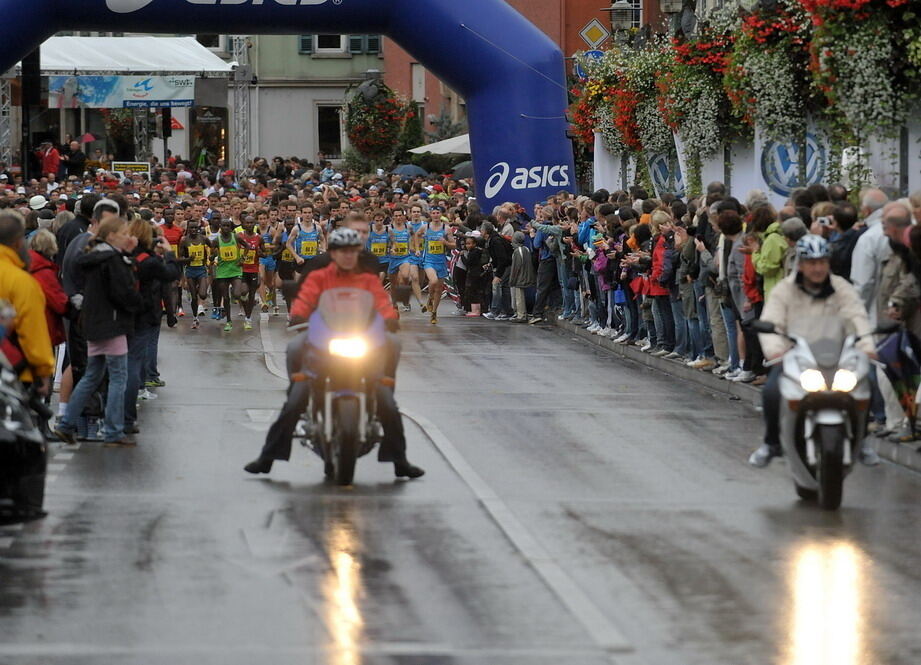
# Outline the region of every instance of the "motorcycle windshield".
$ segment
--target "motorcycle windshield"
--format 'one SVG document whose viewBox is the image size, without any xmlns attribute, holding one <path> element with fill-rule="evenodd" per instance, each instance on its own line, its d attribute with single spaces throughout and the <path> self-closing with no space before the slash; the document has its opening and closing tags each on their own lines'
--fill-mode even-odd
<svg viewBox="0 0 921 665">
<path fill-rule="evenodd" d="M 339 334 L 357 334 L 365 332 L 372 324 L 376 316 L 374 297 L 368 290 L 349 288 L 335 288 L 323 293 L 318 304 L 317 312 L 322 318 L 327 328 Z"/>
<path fill-rule="evenodd" d="M 844 339 L 831 339 L 825 338 L 813 342 L 810 347 L 817 364 L 821 369 L 833 369 L 837 367 L 843 350 L 844 343 Z"/>
</svg>

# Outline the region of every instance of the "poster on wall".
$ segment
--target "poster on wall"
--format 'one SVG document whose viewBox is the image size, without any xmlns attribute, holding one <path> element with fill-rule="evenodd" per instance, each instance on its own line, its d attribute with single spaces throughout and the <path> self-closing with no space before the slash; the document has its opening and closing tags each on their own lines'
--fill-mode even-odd
<svg viewBox="0 0 921 665">
<path fill-rule="evenodd" d="M 193 107 L 195 97 L 195 75 L 191 76 L 49 76 L 49 108 L 55 109 L 66 108 L 141 108 L 164 107 Z"/>
</svg>

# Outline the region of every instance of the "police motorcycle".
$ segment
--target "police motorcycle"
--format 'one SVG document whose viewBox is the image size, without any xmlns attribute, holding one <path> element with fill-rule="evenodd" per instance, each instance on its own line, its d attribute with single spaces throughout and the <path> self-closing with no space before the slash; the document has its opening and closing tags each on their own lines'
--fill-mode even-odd
<svg viewBox="0 0 921 665">
<path fill-rule="evenodd" d="M 872 367 L 870 358 L 855 346 L 860 337 L 842 335 L 837 339 L 823 339 L 810 343 L 803 337 L 778 332 L 772 322 L 760 320 L 752 323 L 755 332 L 782 335 L 795 345 L 780 358 L 767 364 L 782 364 L 780 383 L 781 400 L 780 417 L 780 435 L 782 448 L 792 474 L 796 492 L 801 499 L 817 502 L 824 510 L 838 510 L 842 501 L 844 480 L 856 464 L 862 441 L 866 434 L 866 424 L 871 392 L 869 378 Z M 887 325 L 870 334 L 892 333 L 893 326 Z"/>
<path fill-rule="evenodd" d="M 39 425 L 39 418 L 49 418 L 53 415 L 37 393 L 26 390 L 19 380 L 19 375 L 4 351 L 0 348 L 0 521 L 22 521 L 44 517 L 43 507 L 47 458 L 47 447 Z M 16 314 L 8 304 L 0 303 L 0 329 L 6 329 Z M 0 331 L 0 338 L 6 336 Z"/>
<path fill-rule="evenodd" d="M 307 323 L 292 329 L 308 329 L 306 351 L 310 359 L 302 365 L 307 369 L 292 376 L 292 381 L 310 381 L 312 388 L 308 412 L 295 429 L 294 438 L 325 461 L 325 475 L 339 485 L 352 485 L 357 459 L 368 454 L 383 440 L 383 429 L 377 415 L 377 390 L 383 376 L 383 349 L 386 344 L 386 330 L 384 321 L 375 308 L 374 296 L 364 289 L 337 288 L 323 292 L 316 309 Z"/>
</svg>

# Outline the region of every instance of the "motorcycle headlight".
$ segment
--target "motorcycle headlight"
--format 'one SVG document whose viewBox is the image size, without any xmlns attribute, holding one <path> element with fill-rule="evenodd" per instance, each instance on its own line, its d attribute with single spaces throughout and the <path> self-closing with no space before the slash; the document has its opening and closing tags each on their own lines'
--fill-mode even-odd
<svg viewBox="0 0 921 665">
<path fill-rule="evenodd" d="M 818 392 L 827 390 L 827 386 L 824 377 L 820 371 L 815 369 L 806 369 L 801 373 L 800 382 L 803 389 L 808 392 Z"/>
<path fill-rule="evenodd" d="M 363 338 L 357 337 L 351 338 L 335 338 L 329 341 L 329 353 L 334 356 L 353 359 L 360 359 L 367 355 L 368 351 L 368 344 Z"/>
<path fill-rule="evenodd" d="M 851 392 L 856 388 L 858 381 L 857 374 L 853 371 L 846 369 L 837 370 L 833 381 L 832 390 L 842 392 Z"/>
</svg>

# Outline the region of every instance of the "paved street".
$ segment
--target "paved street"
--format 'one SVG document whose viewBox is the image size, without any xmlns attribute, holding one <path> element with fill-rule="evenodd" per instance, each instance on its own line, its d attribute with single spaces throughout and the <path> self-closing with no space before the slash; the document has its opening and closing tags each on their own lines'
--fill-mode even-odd
<svg viewBox="0 0 921 665">
<path fill-rule="evenodd" d="M 45 521 L 0 531 L 0 665 L 212 664 L 591 665 L 915 664 L 921 661 L 921 531 L 917 528 L 921 477 L 892 465 L 860 470 L 846 484 L 843 509 L 832 515 L 798 502 L 782 463 L 760 473 L 744 463 L 761 430 L 756 414 L 739 403 L 631 365 L 551 329 L 452 318 L 446 313 L 438 329 L 410 316 L 397 393 L 407 419 L 410 459 L 428 472 L 419 482 L 393 482 L 391 466 L 363 458 L 352 490 L 323 484 L 321 462 L 301 449 L 267 478 L 247 477 L 241 467 L 257 454 L 286 384 L 268 370 L 283 365 L 284 319 L 273 319 L 252 333 L 221 334 L 216 325 L 163 332 L 160 369 L 168 384 L 156 402 L 144 404 L 137 450 L 110 450 L 93 443 L 54 457 Z"/>
</svg>

